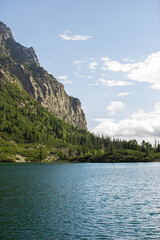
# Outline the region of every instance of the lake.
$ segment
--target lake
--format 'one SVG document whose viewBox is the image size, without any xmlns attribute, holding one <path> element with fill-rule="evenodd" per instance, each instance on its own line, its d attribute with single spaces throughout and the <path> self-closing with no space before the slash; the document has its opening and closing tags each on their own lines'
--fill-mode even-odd
<svg viewBox="0 0 160 240">
<path fill-rule="evenodd" d="M 49 240 L 52 239 L 60 240 L 89 239 L 130 240 L 134 239 L 160 239 L 160 163 L 78 163 L 74 164 L 54 163 L 0 163 L 0 239 L 32 240 L 41 239 Z"/>
</svg>

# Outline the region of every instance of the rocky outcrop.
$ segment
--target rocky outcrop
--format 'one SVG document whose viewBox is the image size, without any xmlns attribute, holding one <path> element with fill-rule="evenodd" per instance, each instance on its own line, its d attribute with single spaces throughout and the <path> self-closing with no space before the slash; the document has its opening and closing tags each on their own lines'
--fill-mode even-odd
<svg viewBox="0 0 160 240">
<path fill-rule="evenodd" d="M 4 23 L 0 22 L 0 42 L 2 45 L 6 43 L 4 42 L 8 39 L 10 39 L 14 40 L 11 30 L 7 27 Z"/>
<path fill-rule="evenodd" d="M 33 48 L 27 48 L 21 45 L 15 41 L 9 28 L 5 27 L 7 26 L 0 21 L 0 83 L 1 85 L 7 82 L 13 82 L 17 83 L 21 87 L 23 87 L 30 96 L 35 99 L 43 106 L 46 108 L 56 116 L 68 123 L 72 125 L 81 129 L 87 129 L 86 119 L 81 106 L 79 99 L 72 97 L 67 95 L 62 84 L 58 82 L 56 78 L 55 78 L 44 69 L 40 65 L 37 57 Z"/>
</svg>

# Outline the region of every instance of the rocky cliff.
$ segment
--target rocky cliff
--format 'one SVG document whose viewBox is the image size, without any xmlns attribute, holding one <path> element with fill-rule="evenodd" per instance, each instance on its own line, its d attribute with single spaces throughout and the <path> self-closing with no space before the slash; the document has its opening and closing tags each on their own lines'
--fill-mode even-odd
<svg viewBox="0 0 160 240">
<path fill-rule="evenodd" d="M 18 87 L 24 88 L 29 95 L 33 98 L 37 100 L 40 104 L 46 108 L 56 116 L 68 123 L 72 125 L 81 129 L 87 129 L 86 119 L 81 106 L 79 99 L 72 97 L 67 95 L 64 89 L 64 86 L 60 83 L 50 74 L 43 68 L 40 65 L 37 57 L 33 48 L 32 47 L 28 48 L 25 47 L 16 42 L 10 30 L 4 23 L 0 22 L 0 86 L 7 82 L 14 82 L 20 86 Z"/>
</svg>

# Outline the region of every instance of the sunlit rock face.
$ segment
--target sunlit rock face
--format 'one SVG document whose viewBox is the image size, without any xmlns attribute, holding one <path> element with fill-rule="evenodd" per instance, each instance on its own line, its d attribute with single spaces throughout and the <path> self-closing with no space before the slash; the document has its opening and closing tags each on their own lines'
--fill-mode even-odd
<svg viewBox="0 0 160 240">
<path fill-rule="evenodd" d="M 87 125 L 85 116 L 80 103 L 79 99 L 72 97 L 67 95 L 62 84 L 58 82 L 56 78 L 55 78 L 44 69 L 40 65 L 37 57 L 33 48 L 32 47 L 28 48 L 25 47 L 16 42 L 12 34 L 10 29 L 4 24 L 0 21 L 0 85 L 1 85 L 7 82 L 14 82 L 20 86 L 18 87 L 24 88 L 29 95 L 33 98 L 37 100 L 40 104 L 46 108 L 56 116 L 68 123 L 72 125 L 81 129 L 87 129 Z"/>
</svg>

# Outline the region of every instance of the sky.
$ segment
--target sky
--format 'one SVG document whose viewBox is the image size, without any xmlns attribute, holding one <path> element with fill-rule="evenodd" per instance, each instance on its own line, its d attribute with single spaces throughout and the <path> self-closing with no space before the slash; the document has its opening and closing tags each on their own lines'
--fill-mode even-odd
<svg viewBox="0 0 160 240">
<path fill-rule="evenodd" d="M 4 22 L 11 30 L 16 41 L 25 46 L 34 48 L 39 59 L 40 65 L 43 67 L 63 84 L 68 95 L 76 97 L 80 99 L 87 121 L 88 130 L 98 135 L 110 136 L 112 138 L 127 139 L 125 140 L 136 139 L 140 143 L 144 140 L 154 144 L 155 138 L 160 141 L 160 0 L 53 0 L 0 0 L 0 21 Z"/>
</svg>

